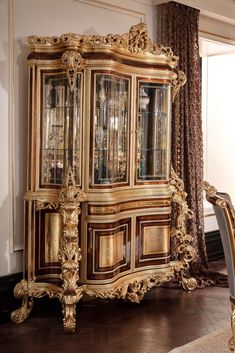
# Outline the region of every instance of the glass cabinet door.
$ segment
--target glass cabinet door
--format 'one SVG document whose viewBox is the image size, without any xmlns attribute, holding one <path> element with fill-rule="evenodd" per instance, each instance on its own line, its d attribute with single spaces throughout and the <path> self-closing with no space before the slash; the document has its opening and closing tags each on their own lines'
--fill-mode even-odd
<svg viewBox="0 0 235 353">
<path fill-rule="evenodd" d="M 73 173 L 77 184 L 80 184 L 80 166 L 81 158 L 80 154 L 81 138 L 81 75 L 79 74 L 77 78 L 75 87 L 73 91 L 70 90 L 68 80 L 65 73 L 46 73 L 44 72 L 42 76 L 42 135 L 41 158 L 41 186 L 61 185 L 68 166 L 72 166 Z"/>
<path fill-rule="evenodd" d="M 92 184 L 114 184 L 121 183 L 122 185 L 128 183 L 129 135 L 129 115 L 130 93 L 130 78 L 124 76 L 120 76 L 108 73 L 94 73 L 94 89 L 93 124 L 92 142 L 93 148 Z"/>
<path fill-rule="evenodd" d="M 168 137 L 169 133 L 168 129 L 169 123 L 170 85 L 166 84 L 152 82 L 138 81 L 138 100 L 137 137 L 137 182 L 162 180 L 167 178 L 167 174 L 169 169 L 167 152 L 168 148 Z"/>
</svg>

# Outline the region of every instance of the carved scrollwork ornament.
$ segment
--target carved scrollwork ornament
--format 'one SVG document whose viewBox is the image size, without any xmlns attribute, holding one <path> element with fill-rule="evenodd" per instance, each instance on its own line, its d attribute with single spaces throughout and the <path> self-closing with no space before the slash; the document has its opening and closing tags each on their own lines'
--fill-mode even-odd
<svg viewBox="0 0 235 353">
<path fill-rule="evenodd" d="M 42 201 L 37 200 L 36 203 L 36 210 L 38 211 L 46 209 L 57 209 L 58 207 L 58 203 L 54 202 Z"/>
<path fill-rule="evenodd" d="M 185 85 L 187 78 L 186 80 L 186 76 L 184 72 L 179 70 L 176 77 L 172 82 L 172 102 L 174 102 L 174 100 L 179 91 L 181 87 Z"/>
<path fill-rule="evenodd" d="M 75 87 L 76 80 L 78 71 L 81 71 L 84 67 L 85 62 L 81 55 L 78 51 L 74 50 L 68 50 L 63 53 L 61 58 L 62 60 L 62 65 L 64 69 L 65 67 L 67 77 L 69 81 L 70 90 L 73 91 Z"/>
<path fill-rule="evenodd" d="M 217 189 L 213 186 L 208 183 L 210 182 L 204 181 L 203 184 L 203 188 L 205 191 L 207 196 L 212 197 L 216 195 L 217 191 Z"/>
<path fill-rule="evenodd" d="M 127 281 L 123 283 L 115 288 L 109 290 L 99 291 L 93 291 L 90 289 L 86 290 L 86 293 L 91 296 L 95 296 L 101 298 L 115 299 L 119 299 L 128 300 L 132 302 L 139 303 L 143 299 L 145 294 L 152 288 L 160 285 L 173 279 L 174 273 L 172 266 L 166 273 L 161 274 L 159 273 L 152 276 L 149 276 L 145 278 L 140 278 L 130 282 Z"/>
<path fill-rule="evenodd" d="M 174 245 L 172 249 L 172 253 L 173 257 L 177 259 L 174 268 L 176 277 L 179 283 L 184 289 L 189 290 L 194 290 L 197 286 L 197 281 L 195 278 L 187 276 L 187 272 L 189 268 L 189 264 L 195 259 L 196 255 L 195 249 L 193 248 L 191 244 L 193 240 L 192 236 L 186 232 L 186 220 L 193 217 L 193 212 L 189 208 L 187 204 L 186 198 L 187 194 L 184 190 L 184 183 L 175 172 L 171 167 L 170 191 L 172 196 L 172 203 L 176 205 L 177 214 L 176 215 L 175 224 L 171 231 L 171 236 L 174 241 Z"/>
<path fill-rule="evenodd" d="M 149 49 L 150 45 L 151 42 L 149 36 L 148 38 L 148 33 L 146 25 L 144 23 L 140 23 L 140 24 L 132 26 L 130 29 L 129 34 L 129 50 L 134 53 L 138 53 L 145 52 Z"/>
</svg>

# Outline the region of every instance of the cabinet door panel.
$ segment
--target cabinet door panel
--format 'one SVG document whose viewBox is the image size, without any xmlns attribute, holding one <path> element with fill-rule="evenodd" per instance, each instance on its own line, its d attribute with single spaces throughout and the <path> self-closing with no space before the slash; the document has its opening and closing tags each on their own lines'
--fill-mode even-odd
<svg viewBox="0 0 235 353">
<path fill-rule="evenodd" d="M 136 217 L 136 267 L 168 264 L 170 260 L 170 222 L 169 215 L 158 215 L 154 216 L 142 216 Z"/>
<path fill-rule="evenodd" d="M 169 146 L 169 119 L 170 89 L 169 84 L 166 84 L 158 82 L 149 82 L 138 80 L 137 83 L 138 111 L 138 115 L 136 123 L 137 139 L 136 166 L 137 164 L 136 176 L 137 182 L 164 180 L 168 178 L 169 162 L 168 154 Z"/>
<path fill-rule="evenodd" d="M 88 226 L 87 271 L 88 271 L 87 278 L 90 279 L 107 279 L 115 277 L 118 274 L 130 269 L 130 256 L 131 258 L 130 250 L 131 228 L 131 218 L 127 218 L 116 222 L 108 223 L 89 223 Z"/>
<path fill-rule="evenodd" d="M 77 183 L 80 184 L 80 168 L 81 158 L 80 154 L 81 138 L 81 87 L 82 77 L 80 73 L 77 78 L 74 90 L 70 90 L 66 74 L 62 72 L 53 73 L 49 72 L 42 72 L 42 88 L 43 92 L 42 97 L 42 135 L 41 158 L 41 186 L 46 186 L 61 185 L 64 177 L 69 166 L 72 166 L 74 175 Z"/>
<path fill-rule="evenodd" d="M 36 220 L 35 228 L 36 234 L 36 244 L 35 273 L 36 277 L 41 275 L 45 275 L 56 274 L 60 273 L 60 264 L 58 258 L 58 253 L 60 245 L 60 240 L 63 227 L 62 218 L 58 211 L 46 210 L 35 211 L 37 212 L 35 216 Z"/>
<path fill-rule="evenodd" d="M 92 135 L 91 148 L 92 153 L 91 178 L 91 185 L 94 187 L 109 187 L 121 185 L 127 185 L 129 181 L 129 134 L 130 94 L 131 80 L 129 76 L 115 74 L 111 72 L 100 72 L 96 71 L 92 73 L 92 84 L 94 91 L 92 95 L 92 128 L 91 137 Z"/>
</svg>

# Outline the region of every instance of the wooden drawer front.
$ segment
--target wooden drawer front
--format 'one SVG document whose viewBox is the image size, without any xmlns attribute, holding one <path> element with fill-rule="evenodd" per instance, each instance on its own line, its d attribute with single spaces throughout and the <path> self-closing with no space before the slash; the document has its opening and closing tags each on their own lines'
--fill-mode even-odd
<svg viewBox="0 0 235 353">
<path fill-rule="evenodd" d="M 126 270 L 130 269 L 130 250 L 131 228 L 131 218 L 127 218 L 116 222 L 108 223 L 88 223 L 88 230 L 87 253 L 87 279 L 109 279 Z"/>
<path fill-rule="evenodd" d="M 146 199 L 135 201 L 119 202 L 121 203 L 106 205 L 97 205 L 99 204 L 88 205 L 88 215 L 108 215 L 117 214 L 121 212 L 138 210 L 139 209 L 160 208 L 158 207 L 165 208 L 170 207 L 171 203 L 169 198 L 164 198 L 158 199 L 160 198 L 156 199 Z"/>
<path fill-rule="evenodd" d="M 161 264 L 165 264 L 169 263 L 170 259 L 170 221 L 168 215 L 160 215 L 158 216 L 144 216 L 136 217 L 136 267 L 148 266 Z"/>
</svg>

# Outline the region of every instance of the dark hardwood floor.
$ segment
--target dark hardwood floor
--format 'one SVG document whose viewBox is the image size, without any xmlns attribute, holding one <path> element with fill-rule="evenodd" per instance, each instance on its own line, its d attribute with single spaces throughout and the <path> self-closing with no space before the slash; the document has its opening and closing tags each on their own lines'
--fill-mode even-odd
<svg viewBox="0 0 235 353">
<path fill-rule="evenodd" d="M 182 345 L 230 323 L 230 306 L 228 289 L 215 287 L 187 292 L 172 285 L 166 288 L 155 288 L 148 293 L 140 304 L 134 304 L 121 301 L 97 300 L 82 301 L 77 307 L 77 331 L 71 335 L 65 334 L 63 330 L 61 308 L 60 304 L 55 300 L 36 299 L 34 308 L 28 320 L 18 325 L 10 322 L 0 323 L 0 353 L 25 353 L 30 352 L 37 353 L 41 352 L 50 353 L 165 353 L 175 347 Z"/>
</svg>

